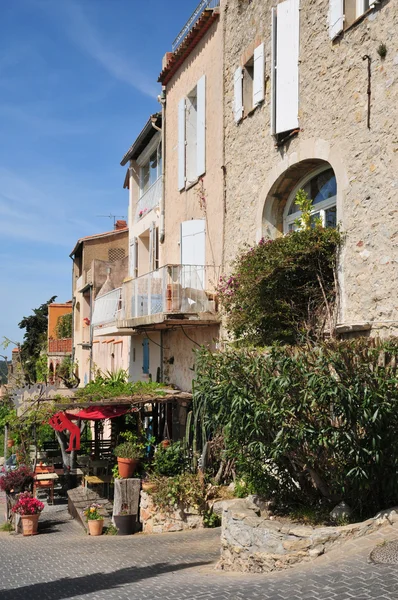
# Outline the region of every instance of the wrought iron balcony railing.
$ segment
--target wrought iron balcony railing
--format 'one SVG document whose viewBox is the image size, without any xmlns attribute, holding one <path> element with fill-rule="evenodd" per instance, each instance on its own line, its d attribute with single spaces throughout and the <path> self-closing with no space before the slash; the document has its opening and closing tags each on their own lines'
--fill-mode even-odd
<svg viewBox="0 0 398 600">
<path fill-rule="evenodd" d="M 192 29 L 201 16 L 205 10 L 210 9 L 216 8 L 220 6 L 220 0 L 201 0 L 201 1 L 194 11 L 189 19 L 180 32 L 177 36 L 172 44 L 172 52 L 175 52 L 186 37 Z"/>
</svg>

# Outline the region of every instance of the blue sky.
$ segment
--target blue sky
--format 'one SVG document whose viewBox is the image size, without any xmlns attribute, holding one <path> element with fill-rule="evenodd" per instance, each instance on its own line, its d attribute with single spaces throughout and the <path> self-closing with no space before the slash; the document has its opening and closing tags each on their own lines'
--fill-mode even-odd
<svg viewBox="0 0 398 600">
<path fill-rule="evenodd" d="M 69 254 L 78 238 L 112 228 L 114 222 L 96 215 L 127 215 L 128 193 L 123 189 L 124 171 L 119 162 L 151 114 L 160 108 L 156 98 L 161 89 L 157 81 L 163 54 L 171 49 L 171 43 L 196 7 L 198 0 L 68 0 L 14 0 L 0 3 L 0 262 L 1 267 L 0 335 L 21 342 L 23 334 L 17 323 L 33 309 L 56 294 L 60 303 L 71 298 L 71 262 Z"/>
</svg>

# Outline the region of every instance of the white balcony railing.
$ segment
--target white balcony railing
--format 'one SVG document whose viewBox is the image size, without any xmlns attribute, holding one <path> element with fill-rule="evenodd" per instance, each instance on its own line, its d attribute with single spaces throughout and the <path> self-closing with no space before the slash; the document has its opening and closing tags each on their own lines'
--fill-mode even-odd
<svg viewBox="0 0 398 600">
<path fill-rule="evenodd" d="M 115 322 L 117 314 L 120 309 L 121 292 L 121 288 L 118 288 L 96 298 L 92 318 L 92 326 L 99 326 Z"/>
<path fill-rule="evenodd" d="M 162 176 L 160 176 L 142 196 L 139 200 L 137 205 L 135 222 L 137 222 L 143 217 L 147 214 L 159 204 L 162 197 Z"/>
<path fill-rule="evenodd" d="M 218 280 L 218 268 L 203 266 L 181 265 L 167 265 L 147 274 L 124 283 L 122 289 L 122 306 L 118 318 L 122 320 L 127 320 L 162 313 L 183 313 L 216 312 L 214 295 L 208 293 L 205 289 L 213 288 Z"/>
<path fill-rule="evenodd" d="M 182 42 L 190 32 L 205 10 L 219 7 L 220 3 L 220 0 L 201 0 L 189 19 L 172 44 L 172 52 L 175 52 Z"/>
</svg>

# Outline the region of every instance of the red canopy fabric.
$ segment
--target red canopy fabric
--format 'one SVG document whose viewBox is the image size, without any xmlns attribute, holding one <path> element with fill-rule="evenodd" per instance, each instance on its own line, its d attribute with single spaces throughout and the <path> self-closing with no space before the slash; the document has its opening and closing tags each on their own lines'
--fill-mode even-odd
<svg viewBox="0 0 398 600">
<path fill-rule="evenodd" d="M 67 412 L 66 416 L 70 419 L 96 420 L 109 419 L 124 415 L 131 410 L 129 406 L 91 406 L 81 410 L 75 414 Z"/>
</svg>

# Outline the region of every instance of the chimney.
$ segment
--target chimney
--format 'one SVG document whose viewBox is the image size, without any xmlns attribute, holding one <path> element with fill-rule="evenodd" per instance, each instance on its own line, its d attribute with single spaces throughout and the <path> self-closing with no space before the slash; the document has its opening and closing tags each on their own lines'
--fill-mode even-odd
<svg viewBox="0 0 398 600">
<path fill-rule="evenodd" d="M 114 227 L 116 229 L 114 230 L 119 230 L 127 228 L 127 222 L 124 220 L 117 220 Z"/>
</svg>

